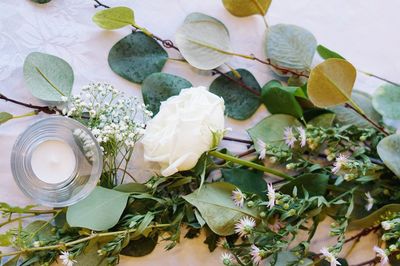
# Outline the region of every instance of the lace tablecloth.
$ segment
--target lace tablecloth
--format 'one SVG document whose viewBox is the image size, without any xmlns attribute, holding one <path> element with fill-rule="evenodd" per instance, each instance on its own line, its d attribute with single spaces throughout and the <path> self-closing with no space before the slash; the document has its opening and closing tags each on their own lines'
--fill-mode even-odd
<svg viewBox="0 0 400 266">
<path fill-rule="evenodd" d="M 112 32 L 103 31 L 91 22 L 91 17 L 96 11 L 91 0 L 54 0 L 45 5 L 35 4 L 28 0 L 1 0 L 0 5 L 0 92 L 10 97 L 33 103 L 40 104 L 28 91 L 23 83 L 22 68 L 24 59 L 29 52 L 40 51 L 56 55 L 63 58 L 71 64 L 75 73 L 74 92 L 78 92 L 80 87 L 92 81 L 106 81 L 129 94 L 140 96 L 139 86 L 122 79 L 111 71 L 107 63 L 108 52 L 114 43 L 131 31 L 127 28 Z M 377 1 L 371 0 L 355 1 L 341 0 L 331 1 L 309 0 L 298 1 L 288 0 L 273 1 L 267 17 L 270 24 L 287 23 L 302 26 L 313 32 L 319 42 L 341 53 L 358 68 L 395 81 L 400 82 L 400 35 L 398 34 L 400 2 L 395 0 Z M 197 11 L 219 18 L 229 28 L 234 50 L 241 53 L 253 53 L 262 57 L 265 26 L 261 18 L 257 16 L 242 18 L 233 17 L 223 7 L 221 1 L 211 0 L 149 0 L 143 1 L 116 0 L 104 2 L 113 6 L 128 6 L 134 9 L 137 23 L 163 38 L 173 40 L 175 31 L 189 13 Z M 182 243 L 172 250 L 167 252 L 163 250 L 163 242 L 151 255 L 141 258 L 122 258 L 121 265 L 183 265 L 219 265 L 219 251 L 209 253 L 207 247 L 201 242 L 205 239 L 201 237 L 193 240 L 182 239 Z M 15 139 L 23 130 L 41 116 L 8 122 L 0 127 L 0 201 L 6 201 L 14 205 L 23 205 L 33 203 L 20 192 L 13 180 L 10 167 L 10 154 Z M 198 74 L 186 65 L 178 62 L 168 62 L 163 71 L 185 77 L 195 85 L 209 85 L 213 77 Z M 253 73 L 262 85 L 273 77 L 271 71 L 263 65 L 241 59 L 232 59 L 231 66 L 245 68 Z M 257 114 L 245 122 L 237 122 L 227 119 L 228 125 L 235 130 L 230 134 L 243 138 L 247 137 L 244 129 L 256 123 L 266 114 L 265 108 L 261 107 Z M 350 256 L 350 262 L 362 261 L 373 256 L 369 243 L 363 241 Z M 356 89 L 371 92 L 382 82 L 359 74 Z M 16 114 L 27 112 L 24 108 L 0 102 L 0 110 Z M 319 233 L 320 240 L 316 241 L 313 249 L 317 250 L 323 245 L 330 245 L 325 229 Z M 238 152 L 244 147 L 230 146 L 234 152 Z"/>
</svg>

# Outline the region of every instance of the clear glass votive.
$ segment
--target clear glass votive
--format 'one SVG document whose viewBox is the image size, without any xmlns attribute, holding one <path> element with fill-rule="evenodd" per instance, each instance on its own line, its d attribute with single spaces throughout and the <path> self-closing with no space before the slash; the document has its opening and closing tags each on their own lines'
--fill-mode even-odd
<svg viewBox="0 0 400 266">
<path fill-rule="evenodd" d="M 53 207 L 62 207 L 71 205 L 81 200 L 90 194 L 97 184 L 101 174 L 103 161 L 102 152 L 98 143 L 88 128 L 75 120 L 61 116 L 54 116 L 40 120 L 29 127 L 17 138 L 12 151 L 11 160 L 11 166 L 13 175 L 16 182 L 22 191 L 36 202 L 42 205 Z"/>
</svg>

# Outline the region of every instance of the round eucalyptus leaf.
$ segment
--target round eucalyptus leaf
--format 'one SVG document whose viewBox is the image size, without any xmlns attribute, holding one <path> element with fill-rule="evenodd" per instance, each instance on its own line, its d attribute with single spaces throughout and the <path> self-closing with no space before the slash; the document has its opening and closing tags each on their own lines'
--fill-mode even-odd
<svg viewBox="0 0 400 266">
<path fill-rule="evenodd" d="M 92 19 L 94 23 L 95 23 L 100 27 L 107 30 L 112 30 L 121 28 L 130 25 L 135 24 L 134 18 L 134 14 L 133 10 L 127 7 L 114 7 L 99 11 L 94 15 Z"/>
<path fill-rule="evenodd" d="M 317 51 L 320 56 L 324 59 L 334 58 L 345 59 L 344 57 L 343 57 L 339 54 L 334 51 L 333 51 L 322 45 L 318 45 L 317 47 Z"/>
<path fill-rule="evenodd" d="M 261 104 L 260 98 L 252 93 L 246 90 L 237 83 L 222 75 L 213 81 L 210 87 L 210 92 L 222 97 L 225 102 L 225 111 L 228 116 L 234 119 L 240 120 L 244 120 L 248 118 L 253 115 Z M 237 69 L 236 71 L 240 74 L 241 78 L 241 82 L 254 89 L 255 91 L 260 92 L 261 88 L 259 84 L 253 75 L 248 71 L 244 69 Z M 235 79 L 236 78 L 232 71 L 225 74 Z"/>
<path fill-rule="evenodd" d="M 204 70 L 208 70 L 213 69 L 223 64 L 229 59 L 230 55 L 225 52 L 230 50 L 230 39 L 228 30 L 222 22 L 210 16 L 200 13 L 191 13 L 186 18 L 178 30 L 175 37 L 177 45 L 182 55 L 188 62 L 188 63 L 197 68 Z"/>
<path fill-rule="evenodd" d="M 384 84 L 376 90 L 373 96 L 372 102 L 373 106 L 380 114 L 386 118 L 398 120 L 400 119 L 400 87 L 390 84 Z"/>
<path fill-rule="evenodd" d="M 55 56 L 38 52 L 33 52 L 26 57 L 23 68 L 23 72 L 26 85 L 31 92 L 36 98 L 49 102 L 60 102 L 63 96 L 68 97 L 70 94 L 73 86 L 74 78 L 74 74 L 70 65 L 64 60 Z"/>
<path fill-rule="evenodd" d="M 324 113 L 310 120 L 308 123 L 316 127 L 320 127 L 327 128 L 331 127 L 335 119 L 336 115 L 335 113 Z"/>
<path fill-rule="evenodd" d="M 265 52 L 266 56 L 271 62 L 273 64 L 277 66 L 299 72 L 308 72 L 316 50 L 317 42 L 313 34 L 307 30 L 298 26 L 287 24 L 277 24 L 269 28 L 267 32 L 265 44 Z M 288 74 L 273 68 L 272 69 L 279 75 L 285 76 Z"/>
<path fill-rule="evenodd" d="M 339 123 L 343 125 L 353 124 L 353 125 L 361 127 L 372 127 L 372 125 L 356 112 L 350 109 L 343 106 L 337 106 L 330 108 L 336 115 L 335 120 Z M 361 108 L 369 118 L 376 122 L 380 121 L 382 117 L 374 108 L 372 104 L 372 100 L 370 95 L 366 93 L 359 91 L 353 91 L 352 96 L 351 96 L 354 102 L 361 107 Z"/>
<path fill-rule="evenodd" d="M 168 58 L 168 54 L 159 44 L 159 43 L 152 38 L 141 32 L 135 32 L 125 37 L 116 43 L 109 52 L 108 59 L 108 63 L 113 71 L 120 76 L 130 81 L 137 83 L 142 83 L 144 79 L 152 73 L 161 72 Z"/>
<path fill-rule="evenodd" d="M 309 77 L 307 90 L 309 98 L 314 105 L 318 107 L 330 107 L 348 102 L 352 102 L 353 106 L 356 105 L 351 98 L 352 91 L 356 77 L 356 70 L 352 64 L 345 60 L 341 59 L 328 59 L 315 67 L 311 72 Z"/>
<path fill-rule="evenodd" d="M 51 0 L 31 0 L 31 1 L 36 3 L 41 4 L 49 3 Z"/>
<path fill-rule="evenodd" d="M 232 15 L 240 17 L 244 17 L 252 15 L 259 14 L 263 16 L 265 15 L 272 1 L 273 0 L 222 0 L 224 6 Z"/>
<path fill-rule="evenodd" d="M 398 177 L 400 177 L 400 134 L 396 134 L 388 136 L 381 140 L 377 146 L 377 151 L 380 157 L 386 166 Z"/>
<path fill-rule="evenodd" d="M 148 109 L 153 112 L 153 115 L 157 114 L 159 110 L 162 101 L 166 101 L 169 97 L 180 94 L 181 89 L 193 87 L 191 83 L 185 79 L 177 76 L 165 73 L 154 73 L 149 76 L 143 81 L 141 90 L 142 90 L 143 99 L 145 104 L 148 105 Z"/>
</svg>

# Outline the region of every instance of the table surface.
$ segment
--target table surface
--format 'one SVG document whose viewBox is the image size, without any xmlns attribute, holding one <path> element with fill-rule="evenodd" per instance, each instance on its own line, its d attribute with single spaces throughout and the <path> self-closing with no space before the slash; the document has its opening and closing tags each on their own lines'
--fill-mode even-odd
<svg viewBox="0 0 400 266">
<path fill-rule="evenodd" d="M 0 92 L 10 97 L 37 104 L 41 104 L 27 90 L 23 80 L 22 67 L 24 59 L 30 52 L 39 51 L 56 55 L 63 58 L 71 64 L 75 73 L 74 93 L 79 92 L 80 87 L 90 82 L 97 81 L 107 82 L 130 95 L 140 96 L 139 86 L 123 79 L 112 72 L 107 63 L 108 52 L 115 43 L 131 31 L 127 28 L 112 32 L 102 30 L 92 23 L 91 18 L 96 11 L 91 0 L 55 0 L 45 5 L 35 4 L 28 0 L 1 0 L 0 8 Z M 273 1 L 267 16 L 269 24 L 285 23 L 299 25 L 311 31 L 316 37 L 319 43 L 339 52 L 359 69 L 370 72 L 393 81 L 400 82 L 400 35 L 398 34 L 400 1 L 392 0 L 381 1 L 367 0 L 350 1 L 346 0 L 327 1 L 313 0 L 294 1 L 290 0 Z M 211 0 L 156 0 L 136 1 L 110 0 L 104 2 L 113 6 L 128 6 L 134 9 L 137 23 L 163 38 L 174 40 L 174 33 L 187 15 L 192 12 L 202 12 L 222 20 L 230 31 L 233 49 L 238 52 L 263 56 L 263 41 L 265 33 L 265 25 L 259 15 L 240 19 L 231 15 L 223 8 L 221 1 Z M 219 265 L 220 250 L 210 254 L 201 237 L 193 240 L 183 239 L 180 245 L 168 252 L 163 250 L 163 242 L 158 246 L 155 252 L 143 258 L 122 258 L 121 265 L 131 265 L 138 262 L 143 266 L 155 265 L 160 262 L 164 265 Z M 39 116 L 10 122 L 0 126 L 0 145 L 1 149 L 0 170 L 0 202 L 5 201 L 14 205 L 23 205 L 32 203 L 17 187 L 12 176 L 10 166 L 10 154 L 16 137 L 33 122 L 43 116 Z M 177 62 L 168 62 L 163 71 L 185 77 L 197 86 L 210 84 L 214 77 L 199 74 L 185 64 Z M 264 65 L 234 57 L 229 63 L 236 68 L 246 68 L 254 74 L 261 85 L 274 77 L 271 71 Z M 251 119 L 241 123 L 227 118 L 227 124 L 235 130 L 230 135 L 247 138 L 245 130 L 266 115 L 265 107 L 261 107 Z M 371 246 L 374 240 L 369 241 L 363 240 L 348 258 L 353 263 L 365 260 L 373 256 Z M 355 89 L 373 92 L 382 82 L 359 73 Z M 318 233 L 318 238 L 313 245 L 313 250 L 318 250 L 324 245 L 328 245 L 333 242 L 327 235 L 327 222 Z M 0 102 L 0 111 L 5 111 L 15 114 L 22 114 L 28 110 L 17 106 Z M 238 146 L 230 146 L 234 152 L 243 149 Z"/>
</svg>

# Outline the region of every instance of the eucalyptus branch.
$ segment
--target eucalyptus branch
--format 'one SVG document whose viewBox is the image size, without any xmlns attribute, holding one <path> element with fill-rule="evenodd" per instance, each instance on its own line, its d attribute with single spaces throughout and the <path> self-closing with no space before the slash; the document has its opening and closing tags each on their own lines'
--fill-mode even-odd
<svg viewBox="0 0 400 266">
<path fill-rule="evenodd" d="M 226 136 L 225 137 L 224 135 L 223 140 L 237 142 L 241 143 L 250 144 L 252 145 L 253 143 L 253 141 L 249 140 L 240 139 Z"/>
<path fill-rule="evenodd" d="M 360 231 L 360 232 L 353 236 L 345 240 L 344 242 L 347 243 L 355 240 L 357 243 L 362 237 L 366 236 L 372 232 L 375 232 L 379 230 L 380 229 L 380 225 L 372 227 L 369 228 L 366 228 Z"/>
<path fill-rule="evenodd" d="M 14 103 L 14 104 L 22 106 L 33 109 L 38 113 L 42 112 L 48 114 L 62 114 L 62 111 L 56 107 L 54 106 L 40 106 L 22 102 L 17 100 L 12 99 L 0 93 L 0 100 L 5 100 L 3 101 Z"/>
</svg>

